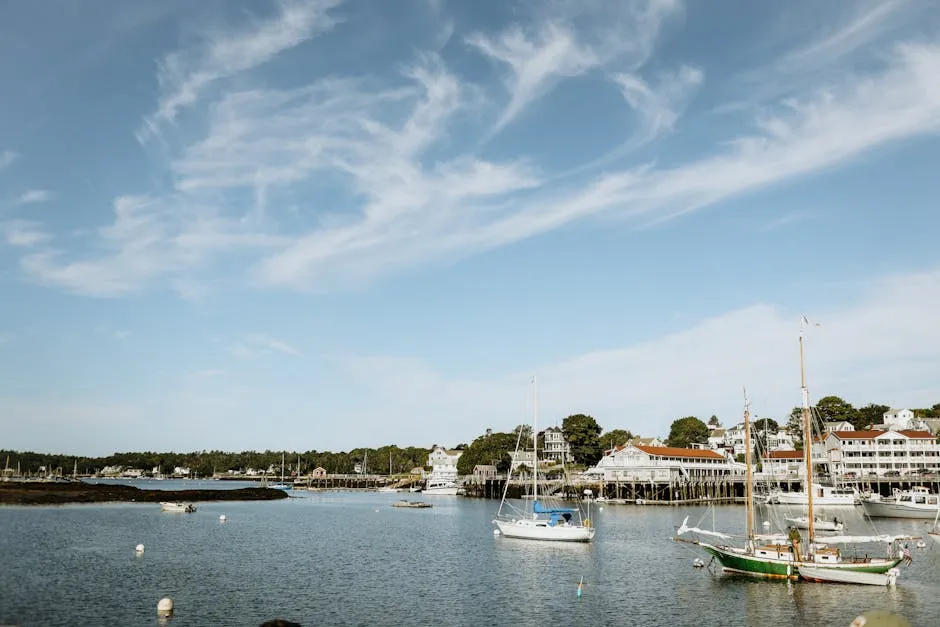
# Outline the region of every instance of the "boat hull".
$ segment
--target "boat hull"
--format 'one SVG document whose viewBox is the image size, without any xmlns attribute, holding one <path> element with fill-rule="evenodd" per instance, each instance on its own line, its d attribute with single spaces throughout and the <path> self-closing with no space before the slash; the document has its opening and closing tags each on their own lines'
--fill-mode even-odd
<svg viewBox="0 0 940 627">
<path fill-rule="evenodd" d="M 457 496 L 459 488 L 457 485 L 452 487 L 437 487 L 427 488 L 422 491 L 422 495 L 433 496 L 439 496 L 443 495 L 450 496 Z"/>
<path fill-rule="evenodd" d="M 892 501 L 878 500 L 862 501 L 864 508 L 869 517 L 873 517 L 915 519 L 932 519 L 937 516 L 938 506 L 926 506 L 918 507 L 917 505 L 903 504 Z"/>
<path fill-rule="evenodd" d="M 594 538 L 595 528 L 576 525 L 558 525 L 550 526 L 541 521 L 537 522 L 532 520 L 520 519 L 522 520 L 508 521 L 498 520 L 494 522 L 502 535 L 512 538 L 547 541 L 566 542 L 589 542 Z"/>
<path fill-rule="evenodd" d="M 858 501 L 852 497 L 822 497 L 814 496 L 813 501 L 815 507 L 854 507 Z M 808 496 L 804 493 L 788 493 L 782 492 L 774 495 L 774 503 L 782 505 L 791 505 L 808 506 Z"/>
<path fill-rule="evenodd" d="M 699 544 L 702 548 L 715 557 L 726 571 L 770 578 L 785 578 L 796 579 L 800 574 L 801 567 L 820 568 L 814 564 L 778 558 L 763 557 L 705 544 Z M 827 570 L 849 571 L 861 573 L 883 574 L 900 564 L 901 559 L 878 558 L 867 561 L 859 562 L 843 562 L 824 565 Z"/>
<path fill-rule="evenodd" d="M 816 519 L 814 522 L 814 529 L 817 531 L 824 531 L 841 532 L 844 527 L 843 522 L 836 523 L 833 521 Z M 806 517 L 800 517 L 794 518 L 788 517 L 784 517 L 786 522 L 800 529 L 809 529 L 808 520 Z"/>
<path fill-rule="evenodd" d="M 196 511 L 196 507 L 192 503 L 174 502 L 161 502 L 161 510 L 164 511 L 169 512 L 192 513 Z"/>
<path fill-rule="evenodd" d="M 859 584 L 887 586 L 895 584 L 899 572 L 897 568 L 892 568 L 884 573 L 873 573 L 804 565 L 799 570 L 800 578 L 814 582 Z"/>
</svg>

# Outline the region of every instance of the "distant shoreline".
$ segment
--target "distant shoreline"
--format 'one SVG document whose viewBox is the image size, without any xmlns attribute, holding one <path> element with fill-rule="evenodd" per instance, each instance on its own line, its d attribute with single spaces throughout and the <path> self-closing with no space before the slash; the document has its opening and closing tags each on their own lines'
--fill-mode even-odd
<svg viewBox="0 0 940 627">
<path fill-rule="evenodd" d="M 128 502 L 154 503 L 168 501 L 253 501 L 288 499 L 288 494 L 283 490 L 259 487 L 232 489 L 155 490 L 138 488 L 130 485 L 110 484 L 96 484 L 80 482 L 11 482 L 0 482 L 0 505 L 49 505 L 83 503 Z"/>
</svg>

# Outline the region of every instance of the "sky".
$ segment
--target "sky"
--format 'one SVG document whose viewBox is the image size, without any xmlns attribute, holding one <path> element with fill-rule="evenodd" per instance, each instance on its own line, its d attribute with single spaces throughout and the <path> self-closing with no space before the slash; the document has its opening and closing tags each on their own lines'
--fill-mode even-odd
<svg viewBox="0 0 940 627">
<path fill-rule="evenodd" d="M 605 428 L 665 437 L 673 420 L 688 415 L 739 422 L 746 385 L 754 414 L 782 419 L 800 402 L 800 316 L 807 315 L 806 372 L 811 398 L 835 394 L 853 403 L 921 407 L 940 402 L 940 141 L 940 7 L 926 0 L 691 3 L 673 0 L 372 1 L 302 0 L 124 2 L 49 0 L 0 4 L 0 448 L 96 455 L 129 450 L 348 450 L 355 447 L 454 445 L 534 419 L 536 375 L 539 426 L 557 425 L 570 413 L 589 413 Z"/>
</svg>

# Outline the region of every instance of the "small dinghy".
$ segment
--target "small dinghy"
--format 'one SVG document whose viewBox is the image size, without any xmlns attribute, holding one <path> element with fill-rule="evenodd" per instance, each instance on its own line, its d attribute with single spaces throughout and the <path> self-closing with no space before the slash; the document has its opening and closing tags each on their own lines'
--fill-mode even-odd
<svg viewBox="0 0 940 627">
<path fill-rule="evenodd" d="M 813 526 L 816 531 L 822 531 L 841 532 L 844 528 L 844 522 L 836 518 L 829 520 L 818 518 L 814 518 Z M 800 517 L 785 517 L 785 520 L 791 525 L 801 529 L 808 529 L 808 519 L 805 515 Z"/>
</svg>

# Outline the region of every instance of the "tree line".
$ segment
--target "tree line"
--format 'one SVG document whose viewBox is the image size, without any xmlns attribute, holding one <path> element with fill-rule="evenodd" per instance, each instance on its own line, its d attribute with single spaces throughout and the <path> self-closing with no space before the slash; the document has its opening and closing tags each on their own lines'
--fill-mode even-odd
<svg viewBox="0 0 940 627">
<path fill-rule="evenodd" d="M 401 447 L 389 445 L 377 448 L 357 448 L 348 452 L 310 451 L 253 451 L 231 452 L 205 450 L 187 453 L 161 452 L 121 452 L 102 457 L 96 457 L 0 450 L 0 463 L 14 469 L 19 465 L 23 473 L 35 473 L 43 466 L 50 470 L 59 469 L 68 476 L 77 465 L 78 474 L 93 474 L 109 466 L 140 469 L 149 473 L 153 468 L 160 467 L 162 473 L 171 474 L 176 466 L 189 468 L 193 474 L 204 477 L 219 473 L 252 469 L 263 471 L 273 468 L 276 475 L 280 474 L 282 455 L 284 460 L 285 475 L 295 474 L 299 468 L 301 474 L 306 474 L 319 466 L 331 474 L 352 474 L 357 464 L 366 464 L 365 471 L 371 474 L 404 474 L 416 467 L 425 467 L 431 449 L 419 447 Z"/>
</svg>

